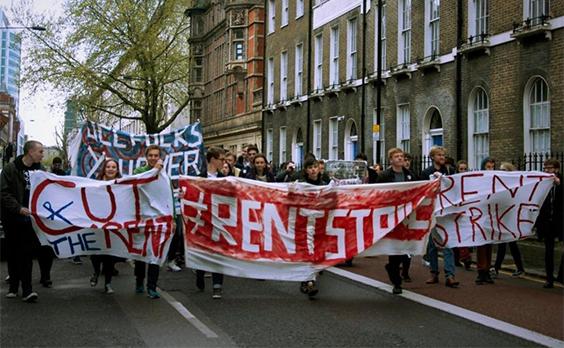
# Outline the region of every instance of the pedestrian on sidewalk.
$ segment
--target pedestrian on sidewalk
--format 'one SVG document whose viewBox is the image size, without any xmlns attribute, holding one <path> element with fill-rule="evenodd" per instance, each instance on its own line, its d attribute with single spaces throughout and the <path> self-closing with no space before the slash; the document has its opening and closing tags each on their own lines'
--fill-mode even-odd
<svg viewBox="0 0 564 348">
<path fill-rule="evenodd" d="M 223 177 L 221 170 L 225 161 L 225 153 L 224 149 L 217 147 L 212 147 L 207 150 L 206 156 L 207 164 L 207 172 L 202 172 L 201 177 L 214 178 Z M 217 273 L 212 273 L 212 299 L 222 299 L 223 279 L 224 279 L 223 274 Z M 196 270 L 196 286 L 200 291 L 204 291 L 205 287 L 205 271 L 201 270 Z M 256 152 L 252 154 L 252 158 L 255 158 Z M 253 147 L 250 149 L 254 149 L 257 147 Z"/>
<path fill-rule="evenodd" d="M 135 260 L 135 267 L 136 287 L 135 289 L 136 293 L 144 293 L 144 285 L 145 273 L 147 273 L 147 293 L 149 298 L 154 299 L 159 299 L 160 295 L 157 291 L 157 285 L 160 269 L 159 264 L 150 264 L 146 267 L 146 262 Z M 147 162 L 145 166 L 136 168 L 133 174 L 140 174 L 148 171 L 154 168 L 158 169 L 159 171 L 163 169 L 163 161 L 161 158 L 161 148 L 157 145 L 154 144 L 149 146 L 145 150 L 145 155 Z M 175 224 L 173 224 L 173 229 L 175 228 Z"/>
<path fill-rule="evenodd" d="M 8 263 L 10 286 L 6 298 L 16 298 L 21 282 L 22 292 L 22 301 L 27 302 L 35 302 L 38 298 L 38 294 L 32 290 L 32 282 L 33 252 L 39 243 L 38 239 L 33 229 L 31 221 L 31 212 L 28 208 L 31 188 L 30 176 L 32 170 L 42 170 L 41 161 L 43 157 L 43 146 L 40 142 L 31 140 L 24 143 L 24 154 L 17 157 L 14 161 L 9 163 L 4 167 L 0 176 L 1 208 L 2 223 L 4 228 L 8 245 Z"/>
<path fill-rule="evenodd" d="M 495 268 L 492 267 L 492 244 L 481 245 L 476 247 L 477 261 L 477 265 L 478 275 L 475 281 L 476 285 L 490 284 L 494 284 L 493 276 L 495 278 Z M 482 161 L 480 170 L 495 170 L 496 163 L 494 159 L 487 157 Z"/>
<path fill-rule="evenodd" d="M 104 275 L 104 293 L 113 295 L 114 291 L 111 285 L 111 282 L 114 271 L 114 266 L 118 258 L 111 255 L 101 254 L 103 255 L 91 255 L 90 257 L 94 272 L 90 279 L 90 284 L 93 288 L 97 285 L 101 270 L 101 266 L 103 266 L 102 272 Z M 97 180 L 110 181 L 121 177 L 118 164 L 116 160 L 111 158 L 106 158 L 102 165 L 100 170 L 96 178 Z"/>
<path fill-rule="evenodd" d="M 521 276 L 525 272 L 521 255 L 517 242 L 518 241 L 513 241 L 513 242 L 497 244 L 497 251 L 495 264 L 494 266 L 496 275 L 498 274 L 503 262 L 505 258 L 506 250 L 508 244 L 510 249 L 510 250 L 516 269 L 512 274 L 512 276 L 517 277 Z M 505 171 L 514 171 L 515 167 L 510 163 L 506 162 L 502 162 L 500 166 L 500 170 Z"/>
<path fill-rule="evenodd" d="M 546 282 L 543 288 L 554 288 L 554 256 L 555 240 L 564 241 L 563 202 L 562 176 L 560 172 L 561 163 L 555 159 L 551 158 L 544 161 L 544 172 L 555 175 L 555 181 L 553 186 L 545 200 L 541 208 L 540 213 L 536 221 L 536 228 L 539 239 L 544 240 L 545 248 L 545 260 Z M 564 255 L 561 259 L 556 281 L 563 283 Z"/>
<path fill-rule="evenodd" d="M 406 182 L 417 180 L 416 179 L 415 175 L 409 170 L 405 166 L 404 151 L 398 148 L 393 148 L 388 151 L 388 158 L 390 165 L 390 167 L 381 173 L 377 179 L 377 183 Z M 410 256 L 405 254 L 400 255 L 388 255 L 388 263 L 384 266 L 393 285 L 392 294 L 402 294 L 402 277 L 404 281 L 410 281 L 409 273 L 410 261 Z M 402 263 L 403 267 L 399 270 Z"/>
<path fill-rule="evenodd" d="M 434 176 L 449 175 L 454 174 L 454 168 L 446 165 L 446 149 L 441 146 L 433 146 L 429 152 L 429 156 L 432 161 L 432 165 L 425 169 L 421 174 L 421 180 L 428 180 Z M 426 282 L 426 284 L 435 284 L 439 282 L 438 257 L 438 248 L 434 241 L 433 234 L 436 234 L 436 230 L 432 229 L 427 248 L 427 255 L 429 259 L 431 270 L 431 276 Z M 453 252 L 451 248 L 444 247 L 443 250 L 443 258 L 445 277 L 445 284 L 447 287 L 454 288 L 458 287 L 460 283 L 455 278 L 455 269 Z"/>
</svg>

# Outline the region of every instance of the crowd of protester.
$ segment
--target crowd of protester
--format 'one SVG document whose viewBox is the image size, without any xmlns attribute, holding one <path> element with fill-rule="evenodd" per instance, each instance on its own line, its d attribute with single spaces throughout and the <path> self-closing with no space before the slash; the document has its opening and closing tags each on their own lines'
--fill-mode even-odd
<svg viewBox="0 0 564 348">
<path fill-rule="evenodd" d="M 48 288 L 53 286 L 50 275 L 54 255 L 50 246 L 41 246 L 32 226 L 28 207 L 30 190 L 30 171 L 42 169 L 43 145 L 36 141 L 28 141 L 24 146 L 24 154 L 5 166 L 1 174 L 1 216 L 8 245 L 8 279 L 10 286 L 6 298 L 16 298 L 21 284 L 23 302 L 35 302 L 39 296 L 32 288 L 32 270 L 33 258 L 37 257 L 40 267 L 41 285 Z M 265 182 L 302 182 L 314 185 L 329 185 L 332 179 L 325 171 L 325 162 L 310 153 L 303 158 L 301 171 L 293 161 L 284 162 L 278 167 L 274 166 L 255 145 L 248 145 L 240 156 L 215 147 L 209 148 L 206 154 L 207 166 L 200 176 L 210 178 L 233 176 Z M 455 279 L 456 267 L 463 267 L 467 270 L 473 270 L 472 252 L 476 254 L 477 285 L 493 284 L 502 266 L 508 245 L 516 267 L 513 276 L 521 276 L 525 271 L 519 247 L 517 242 L 498 244 L 496 259 L 492 264 L 492 244 L 469 248 L 438 248 L 433 238 L 429 238 L 425 259 L 430 269 L 430 277 L 425 282 L 429 284 L 440 284 L 439 251 L 442 250 L 445 286 L 456 289 L 460 283 Z M 433 146 L 429 154 L 432 163 L 418 174 L 411 169 L 412 157 L 397 147 L 388 151 L 388 165 L 375 164 L 368 167 L 362 182 L 372 184 L 426 180 L 442 175 L 451 175 L 468 171 L 468 163 L 463 160 L 456 162 L 447 156 L 446 148 Z M 563 198 L 561 164 L 556 159 L 547 159 L 544 163 L 544 171 L 556 175 L 555 184 L 543 204 L 535 226 L 538 237 L 545 245 L 546 288 L 553 288 L 555 281 L 562 283 L 564 258 L 560 260 L 556 278 L 554 275 L 554 251 L 557 240 L 563 241 Z M 160 269 L 158 265 L 135 261 L 135 293 L 144 293 L 146 288 L 148 297 L 152 299 L 160 298 L 157 286 Z M 402 294 L 402 282 L 412 282 L 409 273 L 412 255 L 391 255 L 385 267 L 393 287 L 393 294 Z M 109 294 L 115 293 L 111 284 L 112 276 L 117 274 L 114 264 L 124 260 L 108 255 L 90 256 L 93 268 L 90 285 L 96 287 L 100 275 L 104 274 L 104 293 Z M 167 269 L 176 272 L 181 270 L 182 260 L 182 224 L 181 215 L 177 210 L 174 227 L 175 232 L 167 260 Z M 145 149 L 146 165 L 135 170 L 135 174 L 163 167 L 163 152 L 156 144 Z M 111 180 L 121 177 L 116 159 L 107 158 L 97 176 L 97 180 Z M 492 158 L 485 158 L 481 165 L 481 170 L 516 170 L 511 163 L 503 162 L 499 164 Z M 223 274 L 212 273 L 212 297 L 219 300 L 222 296 Z M 309 296 L 315 296 L 319 290 L 314 279 L 300 284 L 300 291 Z M 62 169 L 62 159 L 54 158 L 50 172 L 59 175 L 69 174 Z M 196 270 L 196 287 L 201 291 L 205 291 L 205 271 Z M 358 154 L 354 160 L 368 161 L 364 154 Z M 345 264 L 351 265 L 353 260 L 347 260 Z"/>
</svg>

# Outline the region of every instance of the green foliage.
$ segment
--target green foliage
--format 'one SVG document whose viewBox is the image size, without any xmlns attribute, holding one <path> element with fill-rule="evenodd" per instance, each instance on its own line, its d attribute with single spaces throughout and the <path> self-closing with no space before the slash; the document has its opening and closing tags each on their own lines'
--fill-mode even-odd
<svg viewBox="0 0 564 348">
<path fill-rule="evenodd" d="M 13 11 L 22 25 L 42 25 L 48 29 L 44 32 L 27 31 L 32 46 L 26 59 L 28 63 L 24 72 L 23 83 L 34 89 L 47 84 L 78 102 L 84 115 L 93 121 L 114 123 L 117 119 L 130 119 L 143 121 L 149 133 L 158 132 L 167 127 L 188 106 L 189 96 L 187 92 L 189 71 L 188 47 L 189 21 L 183 14 L 187 1 L 175 0 L 66 0 L 64 14 L 58 18 L 39 17 L 31 14 L 29 1 L 24 1 L 21 6 Z"/>
</svg>

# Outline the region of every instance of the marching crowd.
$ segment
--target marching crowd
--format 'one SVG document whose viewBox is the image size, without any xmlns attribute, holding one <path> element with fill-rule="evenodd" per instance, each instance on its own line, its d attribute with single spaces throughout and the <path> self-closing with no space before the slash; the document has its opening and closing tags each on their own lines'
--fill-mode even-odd
<svg viewBox="0 0 564 348">
<path fill-rule="evenodd" d="M 40 284 L 48 289 L 53 286 L 50 274 L 55 255 L 50 246 L 41 246 L 32 226 L 29 205 L 30 187 L 30 171 L 42 169 L 43 145 L 36 141 L 27 141 L 24 146 L 24 154 L 7 164 L 1 174 L 1 217 L 8 246 L 7 250 L 9 291 L 5 298 L 17 298 L 20 286 L 23 302 L 36 302 L 38 295 L 32 288 L 32 270 L 33 258 L 37 257 L 40 269 Z M 291 182 L 298 181 L 316 185 L 328 185 L 331 179 L 324 169 L 325 161 L 316 159 L 312 153 L 305 156 L 302 170 L 297 170 L 295 163 L 291 161 L 282 164 L 277 171 L 255 145 L 248 145 L 240 156 L 215 147 L 209 148 L 206 153 L 207 166 L 200 176 L 209 178 L 235 176 L 266 182 Z M 544 171 L 556 175 L 555 184 L 543 204 L 535 226 L 538 238 L 544 241 L 545 251 L 546 288 L 553 288 L 555 281 L 562 283 L 563 279 L 564 256 L 560 261 L 556 278 L 554 274 L 554 251 L 557 240 L 564 241 L 562 177 L 560 171 L 561 165 L 557 159 L 547 159 L 544 163 Z M 420 173 L 414 173 L 411 169 L 411 157 L 398 148 L 388 150 L 388 167 L 377 164 L 368 168 L 364 183 L 384 183 L 427 180 L 439 175 L 449 175 L 468 171 L 468 163 L 462 160 L 455 163 L 447 158 L 445 148 L 436 146 L 431 149 L 429 154 L 432 164 Z M 496 260 L 492 261 L 492 244 L 475 247 L 477 275 L 475 283 L 480 285 L 493 283 L 502 265 L 508 245 L 516 267 L 513 276 L 519 277 L 525 270 L 517 242 L 497 245 Z M 445 285 L 451 289 L 460 285 L 455 276 L 457 266 L 471 270 L 473 248 L 462 247 L 458 248 L 442 248 Z M 160 298 L 157 286 L 160 269 L 158 265 L 135 261 L 135 293 L 144 293 L 146 288 L 148 297 L 154 299 Z M 99 276 L 104 274 L 104 292 L 111 295 L 114 291 L 111 286 L 112 276 L 117 273 L 114 264 L 125 260 L 109 255 L 92 255 L 91 260 L 93 271 L 90 281 L 92 288 L 97 285 Z M 402 282 L 411 282 L 409 274 L 411 255 L 391 255 L 385 267 L 393 287 L 393 294 L 402 293 Z M 180 271 L 179 262 L 182 246 L 182 214 L 176 214 L 174 227 L 175 233 L 169 250 L 167 268 L 172 271 Z M 424 257 L 430 268 L 430 276 L 426 284 L 438 284 L 440 274 L 438 258 L 439 249 L 431 237 Z M 136 174 L 163 167 L 163 152 L 158 145 L 150 145 L 145 149 L 146 165 L 135 169 Z M 121 177 L 117 159 L 106 158 L 96 178 L 107 181 Z M 480 170 L 516 170 L 511 163 L 503 162 L 498 165 L 494 159 L 486 158 L 482 163 Z M 212 297 L 219 300 L 222 296 L 223 274 L 212 273 Z M 319 293 L 315 280 L 300 283 L 300 291 L 311 297 Z M 205 288 L 205 271 L 196 270 L 196 287 L 202 292 Z M 68 174 L 61 169 L 62 159 L 54 158 L 50 172 L 59 175 Z M 356 160 L 367 161 L 366 155 L 358 154 Z M 349 266 L 353 260 L 347 260 Z M 77 264 L 81 259 L 74 259 Z"/>
</svg>

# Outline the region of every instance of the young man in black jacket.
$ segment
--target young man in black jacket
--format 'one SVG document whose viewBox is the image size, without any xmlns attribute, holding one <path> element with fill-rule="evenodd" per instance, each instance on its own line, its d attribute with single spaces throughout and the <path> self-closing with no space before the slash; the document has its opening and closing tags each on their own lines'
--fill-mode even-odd
<svg viewBox="0 0 564 348">
<path fill-rule="evenodd" d="M 454 169 L 450 166 L 446 165 L 446 150 L 440 146 L 433 146 L 430 151 L 429 155 L 430 156 L 433 164 L 424 170 L 421 175 L 421 180 L 429 180 L 432 175 L 449 175 L 454 174 Z M 443 257 L 445 276 L 445 284 L 447 287 L 454 288 L 458 287 L 459 282 L 455 280 L 455 269 L 453 252 L 451 248 L 443 248 Z M 426 282 L 426 284 L 435 284 L 439 282 L 438 257 L 438 250 L 431 235 L 429 239 L 427 251 L 431 268 L 431 277 Z"/>
<path fill-rule="evenodd" d="M 32 261 L 34 249 L 38 247 L 39 243 L 32 226 L 31 219 L 31 212 L 28 208 L 31 188 L 30 177 L 30 171 L 43 169 L 40 164 L 43 157 L 43 145 L 36 141 L 29 141 L 24 144 L 24 155 L 18 157 L 12 162 L 7 164 L 3 169 L 0 180 L 1 194 L 1 203 L 2 222 L 5 229 L 8 246 L 8 258 L 10 282 L 10 287 L 6 298 L 13 298 L 17 297 L 20 281 L 22 288 L 22 301 L 27 302 L 35 302 L 39 295 L 32 291 Z M 42 268 L 42 277 L 46 271 Z M 40 255 L 40 266 L 42 266 L 42 260 Z M 51 279 L 41 279 L 46 281 Z"/>
<path fill-rule="evenodd" d="M 415 175 L 405 167 L 405 155 L 402 149 L 397 148 L 393 148 L 388 151 L 388 158 L 390 165 L 390 167 L 381 173 L 376 180 L 377 183 L 408 182 L 417 180 L 416 179 Z M 393 286 L 392 294 L 401 294 L 402 290 L 401 286 L 402 282 L 402 278 L 406 281 L 410 281 L 409 273 L 410 259 L 409 255 L 389 255 L 389 261 L 385 268 L 394 287 Z M 403 264 L 403 267 L 400 271 L 400 265 Z"/>
</svg>

